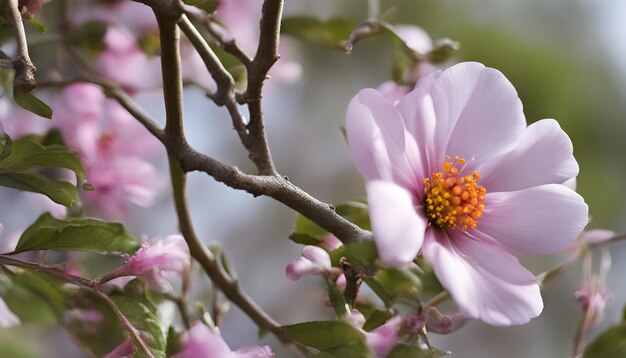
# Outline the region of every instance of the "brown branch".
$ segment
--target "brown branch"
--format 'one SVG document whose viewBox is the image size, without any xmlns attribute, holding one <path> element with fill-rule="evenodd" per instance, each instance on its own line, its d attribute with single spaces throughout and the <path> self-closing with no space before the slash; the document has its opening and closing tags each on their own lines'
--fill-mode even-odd
<svg viewBox="0 0 626 358">
<path fill-rule="evenodd" d="M 13 87 L 13 93 L 28 93 L 36 88 L 36 84 L 34 76 L 36 69 L 29 56 L 26 36 L 20 11 L 19 10 L 18 0 L 6 0 L 5 4 L 6 6 L 8 15 L 13 25 L 17 46 L 17 56 L 12 62 L 15 72 Z"/>
</svg>

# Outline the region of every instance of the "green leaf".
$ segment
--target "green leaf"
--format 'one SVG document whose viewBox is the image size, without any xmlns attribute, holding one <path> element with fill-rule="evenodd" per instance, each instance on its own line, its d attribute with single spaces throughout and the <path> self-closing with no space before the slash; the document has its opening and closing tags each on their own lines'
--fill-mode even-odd
<svg viewBox="0 0 626 358">
<path fill-rule="evenodd" d="M 333 348 L 319 353 L 316 358 L 374 358 L 373 354 L 367 346 L 359 343 L 360 344 L 350 344 L 345 346 Z"/>
<path fill-rule="evenodd" d="M 45 25 L 35 18 L 33 17 L 31 17 L 27 19 L 27 21 L 34 25 L 41 33 L 45 33 L 47 30 L 45 26 Z"/>
<path fill-rule="evenodd" d="M 330 46 L 342 49 L 356 24 L 356 22 L 352 20 L 344 18 L 333 18 L 325 21 L 317 18 L 305 16 L 295 16 L 282 19 L 281 32 L 290 35 L 321 45 Z"/>
<path fill-rule="evenodd" d="M 363 326 L 364 330 L 369 332 L 385 323 L 394 315 L 392 311 L 386 310 L 375 309 L 367 316 L 366 321 Z"/>
<path fill-rule="evenodd" d="M 418 297 L 421 290 L 421 282 L 417 276 L 410 271 L 405 269 L 382 269 L 372 278 L 375 280 L 382 286 L 389 295 L 394 296 L 402 295 L 402 296 L 414 298 Z"/>
<path fill-rule="evenodd" d="M 376 246 L 374 241 L 365 241 L 357 243 L 343 245 L 330 253 L 331 261 L 334 267 L 339 265 L 339 260 L 343 257 L 347 258 L 349 261 L 369 266 L 374 265 L 375 262 L 378 256 Z"/>
<path fill-rule="evenodd" d="M 20 331 L 16 330 L 10 330 L 4 329 L 0 337 L 0 355 L 4 357 L 19 358 L 39 358 L 44 356 L 37 345 L 33 343 L 32 338 Z"/>
<path fill-rule="evenodd" d="M 307 235 L 308 234 L 294 233 L 289 236 L 289 240 L 293 241 L 295 243 L 305 245 L 313 245 L 317 246 L 318 245 L 322 242 L 320 238 L 317 238 Z"/>
<path fill-rule="evenodd" d="M 369 217 L 368 207 L 366 203 L 355 201 L 351 201 L 346 203 L 336 206 L 336 211 L 339 215 L 360 227 L 365 230 L 371 230 L 371 226 L 370 222 Z"/>
<path fill-rule="evenodd" d="M 387 358 L 437 358 L 446 356 L 450 353 L 434 348 L 427 350 L 423 350 L 419 347 L 407 345 L 407 344 L 402 343 L 395 346 L 393 350 L 387 355 Z"/>
<path fill-rule="evenodd" d="M 96 20 L 83 23 L 78 29 L 69 33 L 67 39 L 70 44 L 83 48 L 88 52 L 95 55 L 99 53 L 105 49 L 104 38 L 108 27 L 107 23 Z"/>
<path fill-rule="evenodd" d="M 19 92 L 13 94 L 14 99 L 17 104 L 24 109 L 25 109 L 42 117 L 50 119 L 52 118 L 53 112 L 51 108 L 45 103 L 31 93 L 25 93 Z"/>
<path fill-rule="evenodd" d="M 11 155 L 0 162 L 1 167 L 14 171 L 23 171 L 23 170 L 37 167 L 60 168 L 65 168 L 74 171 L 80 181 L 85 181 L 85 170 L 81 162 L 74 151 L 60 145 L 54 145 L 44 146 L 28 138 L 22 138 L 13 142 L 13 149 Z"/>
<path fill-rule="evenodd" d="M 133 326 L 140 331 L 142 337 L 155 357 L 166 357 L 168 324 L 164 324 L 163 318 L 160 315 L 158 307 L 155 303 L 145 295 L 136 294 L 128 295 L 128 289 L 124 289 L 124 294 L 112 295 L 111 298 L 117 307 Z"/>
<path fill-rule="evenodd" d="M 297 215 L 295 224 L 294 233 L 307 235 L 311 237 L 320 239 L 329 233 L 328 232 L 312 221 L 301 215 Z"/>
<path fill-rule="evenodd" d="M 14 275 L 11 275 L 8 280 L 4 280 L 2 284 L 2 295 L 8 306 L 23 322 L 27 322 L 43 324 L 52 324 L 56 323 L 57 319 L 65 311 L 64 301 L 66 294 L 62 289 L 62 283 L 56 279 L 44 273 L 21 269 L 17 269 Z"/>
<path fill-rule="evenodd" d="M 610 328 L 596 338 L 587 348 L 584 353 L 584 358 L 597 358 L 620 357 L 626 357 L 626 325 L 620 325 Z"/>
<path fill-rule="evenodd" d="M 173 356 L 182 349 L 181 338 L 181 333 L 177 332 L 173 327 L 170 327 L 168 331 L 167 340 L 166 352 L 165 352 L 168 357 L 172 357 Z"/>
<path fill-rule="evenodd" d="M 50 213 L 45 213 L 22 234 L 16 248 L 15 252 L 21 252 L 37 250 L 82 251 L 99 253 L 103 254 L 132 253 L 137 250 L 139 244 L 125 229 L 121 223 L 109 222 L 88 218 L 70 218 L 62 220 L 54 218 Z"/>
<path fill-rule="evenodd" d="M 76 187 L 67 181 L 51 179 L 36 173 L 11 172 L 0 168 L 0 186 L 8 187 L 19 190 L 44 194 L 57 203 L 69 207 L 78 200 L 78 195 Z"/>
<path fill-rule="evenodd" d="M 11 138 L 7 135 L 3 133 L 0 137 L 0 161 L 1 161 L 10 155 L 12 151 L 12 142 Z"/>
<path fill-rule="evenodd" d="M 345 321 L 314 321 L 295 324 L 282 327 L 286 333 L 295 341 L 305 346 L 315 348 L 323 352 L 349 346 L 352 347 L 363 347 L 367 348 L 365 341 L 365 335 Z"/>
</svg>

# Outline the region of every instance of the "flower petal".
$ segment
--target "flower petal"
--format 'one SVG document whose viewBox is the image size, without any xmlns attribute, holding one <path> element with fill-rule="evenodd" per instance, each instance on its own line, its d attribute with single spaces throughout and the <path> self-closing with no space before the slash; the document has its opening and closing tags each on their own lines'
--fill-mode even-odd
<svg viewBox="0 0 626 358">
<path fill-rule="evenodd" d="M 445 155 L 459 156 L 469 160 L 476 158 L 476 163 L 481 163 L 498 153 L 508 151 L 510 147 L 522 134 L 526 126 L 521 102 L 514 87 L 501 72 L 478 63 L 467 62 L 453 66 L 442 72 L 433 84 L 431 92 L 436 116 L 435 147 L 439 163 L 443 162 Z M 467 164 L 471 167 L 471 162 Z"/>
<path fill-rule="evenodd" d="M 371 222 L 380 259 L 385 263 L 394 267 L 401 267 L 411 262 L 419 251 L 422 244 L 427 221 L 415 209 L 411 194 L 403 188 L 391 182 L 379 181 L 371 181 L 366 184 Z"/>
<path fill-rule="evenodd" d="M 588 207 L 581 196 L 563 185 L 557 184 L 549 184 L 513 192 L 487 193 L 484 214 L 478 224 L 478 230 L 510 248 L 517 250 L 539 254 L 548 254 L 564 250 L 574 242 L 588 222 Z"/>
<path fill-rule="evenodd" d="M 573 149 L 572 142 L 556 121 L 551 119 L 544 119 L 529 126 L 513 150 L 503 155 L 501 160 L 487 173 L 481 169 L 481 173 L 484 179 L 480 182 L 489 192 L 510 191 L 519 190 L 544 184 L 560 184 L 574 177 L 578 174 L 579 167 L 573 155 Z"/>
<path fill-rule="evenodd" d="M 502 249 L 489 243 L 479 241 L 469 237 L 457 237 L 451 238 L 446 231 L 430 230 L 422 250 L 424 255 L 432 265 L 437 277 L 456 302 L 464 315 L 475 318 L 492 325 L 503 326 L 524 324 L 541 313 L 543 305 L 538 284 L 534 275 L 524 268 L 514 256 Z"/>
</svg>

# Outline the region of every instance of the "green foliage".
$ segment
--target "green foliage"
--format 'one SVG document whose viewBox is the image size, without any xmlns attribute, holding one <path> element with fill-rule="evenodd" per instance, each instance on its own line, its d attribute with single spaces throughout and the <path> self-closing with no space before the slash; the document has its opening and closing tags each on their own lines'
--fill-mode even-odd
<svg viewBox="0 0 626 358">
<path fill-rule="evenodd" d="M 386 310 L 374 309 L 368 315 L 364 324 L 362 328 L 366 331 L 371 331 L 387 322 L 393 316 L 393 312 Z"/>
<path fill-rule="evenodd" d="M 20 358 L 38 358 L 43 356 L 37 347 L 32 344 L 32 339 L 18 330 L 16 329 L 3 329 L 2 334 L 0 334 L 0 353 L 3 357 Z"/>
<path fill-rule="evenodd" d="M 1 282 L 2 292 L 2 296 L 11 310 L 25 323 L 52 324 L 56 323 L 58 319 L 65 309 L 64 301 L 68 292 L 62 288 L 62 283 L 47 274 L 28 270 L 19 269 Z"/>
<path fill-rule="evenodd" d="M 281 32 L 290 35 L 306 40 L 310 42 L 322 45 L 335 47 L 343 50 L 344 46 L 356 24 L 353 20 L 342 18 L 333 18 L 326 21 L 317 18 L 306 16 L 295 16 L 282 19 Z"/>
<path fill-rule="evenodd" d="M 584 353 L 584 358 L 596 358 L 619 357 L 626 357 L 626 323 L 622 323 L 621 325 L 615 326 L 610 328 L 600 335 L 592 342 L 589 344 Z"/>
<path fill-rule="evenodd" d="M 78 201 L 78 195 L 76 187 L 67 181 L 52 179 L 37 173 L 31 172 L 32 169 L 45 168 L 64 168 L 74 171 L 80 183 L 85 181 L 85 171 L 82 164 L 74 152 L 60 144 L 50 144 L 46 142 L 56 142 L 60 140 L 51 135 L 42 138 L 34 136 L 29 136 L 13 141 L 5 134 L 0 137 L 0 185 L 20 190 L 44 194 L 55 202 L 70 208 L 74 202 Z"/>
<path fill-rule="evenodd" d="M 184 0 L 184 3 L 187 5 L 193 6 L 205 11 L 208 13 L 211 13 L 215 11 L 217 6 L 217 0 Z"/>
<path fill-rule="evenodd" d="M 52 118 L 53 112 L 51 108 L 45 103 L 31 93 L 18 92 L 13 94 L 13 98 L 18 105 L 24 109 L 45 118 L 50 119 Z"/>
<path fill-rule="evenodd" d="M 395 296 L 402 296 L 412 298 L 418 298 L 422 288 L 420 279 L 414 273 L 407 269 L 401 269 L 388 268 L 379 270 L 373 278 L 388 295 Z"/>
<path fill-rule="evenodd" d="M 330 280 L 326 280 L 327 286 L 329 299 L 337 318 L 342 319 L 348 314 L 350 313 L 350 309 L 346 300 L 343 294 L 339 288 L 335 283 Z"/>
<path fill-rule="evenodd" d="M 107 23 L 95 20 L 86 22 L 79 26 L 76 30 L 69 33 L 67 39 L 69 43 L 86 51 L 86 52 L 95 56 L 105 49 L 104 39 L 107 29 Z"/>
<path fill-rule="evenodd" d="M 88 218 L 68 218 L 63 220 L 57 219 L 47 212 L 38 218 L 36 222 L 26 229 L 18 242 L 15 252 L 21 252 L 37 250 L 84 251 L 104 254 L 133 253 L 139 246 L 138 242 L 127 232 L 121 223 L 109 222 Z"/>
<path fill-rule="evenodd" d="M 345 321 L 315 321 L 283 326 L 284 331 L 296 342 L 305 346 L 314 348 L 320 351 L 320 357 L 372 357 L 371 353 L 365 342 L 365 337 L 362 332 L 355 328 Z"/>
<path fill-rule="evenodd" d="M 357 243 L 344 245 L 330 253 L 331 261 L 334 266 L 338 266 L 340 258 L 344 257 L 351 262 L 367 266 L 373 266 L 378 256 L 376 246 L 373 241 L 365 241 Z"/>
<path fill-rule="evenodd" d="M 33 17 L 30 17 L 26 20 L 29 22 L 37 28 L 41 33 L 45 33 L 47 31 L 46 26 L 37 19 Z"/>
</svg>

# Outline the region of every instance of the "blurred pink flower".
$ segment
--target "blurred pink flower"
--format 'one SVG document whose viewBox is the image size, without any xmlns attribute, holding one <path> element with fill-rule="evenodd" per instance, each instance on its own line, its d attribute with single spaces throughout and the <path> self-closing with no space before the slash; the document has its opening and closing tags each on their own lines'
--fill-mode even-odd
<svg viewBox="0 0 626 358">
<path fill-rule="evenodd" d="M 130 358 L 134 356 L 136 352 L 136 349 L 131 338 L 126 340 L 112 351 L 102 358 Z"/>
<path fill-rule="evenodd" d="M 106 49 L 100 56 L 97 63 L 97 67 L 102 74 L 109 79 L 119 84 L 131 93 L 156 88 L 161 85 L 160 66 L 159 58 L 155 57 L 149 57 L 140 49 L 136 39 L 128 30 L 120 26 L 109 26 L 104 38 Z"/>
<path fill-rule="evenodd" d="M 260 31 L 259 23 L 261 18 L 261 13 L 263 0 L 218 0 L 217 15 L 226 25 L 225 34 L 226 37 L 235 39 L 240 47 L 250 56 L 254 56 L 257 50 Z M 290 48 L 282 37 L 279 49 L 281 57 L 269 72 L 269 75 L 282 83 L 290 83 L 296 81 L 300 77 L 302 70 L 300 64 L 294 61 L 286 60 L 292 56 Z"/>
<path fill-rule="evenodd" d="M 137 252 L 126 261 L 124 265 L 113 271 L 109 275 L 121 277 L 122 276 L 136 276 L 144 278 L 149 286 L 156 291 L 164 293 L 168 292 L 173 288 L 164 276 L 169 274 L 180 275 L 184 275 L 190 268 L 190 255 L 188 246 L 182 236 L 178 235 L 171 235 L 159 240 L 155 241 L 151 243 L 145 242 Z"/>
<path fill-rule="evenodd" d="M 20 5 L 25 7 L 26 11 L 26 14 L 31 17 L 35 17 L 41 10 L 42 7 L 47 3 L 51 1 L 52 0 L 22 0 L 24 1 L 20 1 Z"/>
<path fill-rule="evenodd" d="M 20 319 L 12 312 L 6 304 L 4 300 L 0 296 L 0 328 L 7 328 L 15 326 L 21 323 Z"/>
<path fill-rule="evenodd" d="M 449 334 L 461 328 L 467 324 L 470 319 L 461 313 L 447 314 L 445 315 L 440 312 L 434 307 L 429 307 L 424 314 L 426 319 L 425 324 L 427 331 L 442 334 Z"/>
<path fill-rule="evenodd" d="M 523 267 L 511 252 L 516 250 L 539 254 L 554 253 L 565 249 L 578 237 L 588 221 L 588 208 L 581 196 L 561 184 L 578 174 L 578 166 L 573 156 L 571 142 L 555 120 L 542 120 L 527 127 L 519 98 L 511 83 L 498 71 L 476 63 L 461 63 L 441 72 L 437 72 L 421 79 L 414 90 L 394 105 L 374 89 L 361 90 L 351 101 L 347 111 L 346 128 L 350 150 L 357 167 L 365 178 L 371 221 L 380 259 L 388 265 L 398 267 L 408 265 L 420 251 L 431 264 L 438 278 L 460 307 L 461 313 L 494 325 L 524 324 L 541 313 L 543 305 L 536 277 Z"/>
<path fill-rule="evenodd" d="M 181 340 L 182 348 L 174 357 L 179 358 L 214 357 L 225 358 L 269 358 L 274 357 L 274 354 L 269 346 L 263 346 L 245 347 L 233 352 L 217 331 L 213 332 L 205 325 L 197 323 L 183 335 Z"/>
<path fill-rule="evenodd" d="M 610 230 L 602 229 L 595 229 L 591 230 L 585 231 L 582 234 L 582 238 L 585 243 L 590 244 L 598 244 L 612 239 L 616 237 L 617 233 Z"/>
</svg>

